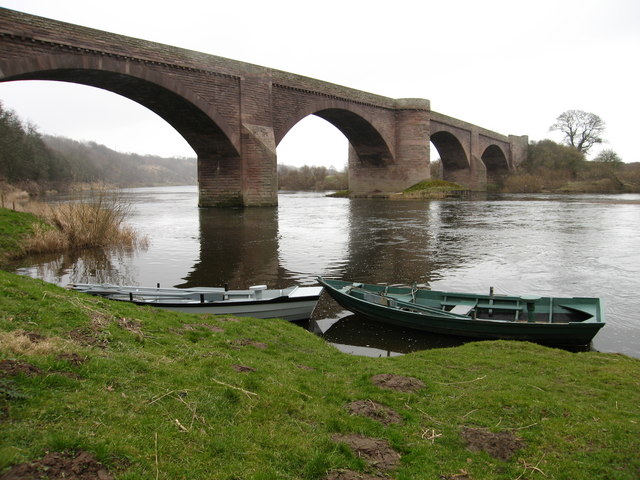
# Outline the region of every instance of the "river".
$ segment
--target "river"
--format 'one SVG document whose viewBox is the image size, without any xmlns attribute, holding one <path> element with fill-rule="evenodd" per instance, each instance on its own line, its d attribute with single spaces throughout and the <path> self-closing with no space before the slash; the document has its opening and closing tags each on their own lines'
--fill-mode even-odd
<svg viewBox="0 0 640 480">
<path fill-rule="evenodd" d="M 471 200 L 395 201 L 328 198 L 319 193 L 280 193 L 278 207 L 241 209 L 198 209 L 196 186 L 125 189 L 122 193 L 133 208 L 128 222 L 149 239 L 148 248 L 135 251 L 89 252 L 28 258 L 15 267 L 16 272 L 61 285 L 76 282 L 174 286 L 219 286 L 227 282 L 231 288 L 245 288 L 252 283 L 280 287 L 295 283 L 313 286 L 318 275 L 365 281 L 424 285 L 439 290 L 486 292 L 493 286 L 497 294 L 576 296 L 598 296 L 604 300 L 607 324 L 595 338 L 591 349 L 640 356 L 640 195 L 504 195 Z M 401 354 L 420 349 L 460 344 L 459 340 L 366 324 L 323 296 L 308 327 L 347 353 L 376 356 Z"/>
</svg>

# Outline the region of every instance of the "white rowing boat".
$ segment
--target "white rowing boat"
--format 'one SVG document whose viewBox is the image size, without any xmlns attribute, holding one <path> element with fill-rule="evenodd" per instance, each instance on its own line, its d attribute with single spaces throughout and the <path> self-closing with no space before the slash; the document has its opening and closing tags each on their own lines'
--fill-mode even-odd
<svg viewBox="0 0 640 480">
<path fill-rule="evenodd" d="M 288 321 L 304 320 L 310 317 L 324 287 L 307 287 L 293 286 L 282 289 L 269 289 L 264 285 L 251 286 L 246 290 L 229 290 L 223 287 L 203 287 L 183 289 L 175 288 L 124 286 L 105 284 L 76 284 L 68 285 L 71 289 L 81 292 L 104 297 L 113 300 L 131 302 L 138 305 L 145 305 L 188 313 L 207 313 L 221 315 L 251 316 L 257 318 L 281 318 Z"/>
</svg>

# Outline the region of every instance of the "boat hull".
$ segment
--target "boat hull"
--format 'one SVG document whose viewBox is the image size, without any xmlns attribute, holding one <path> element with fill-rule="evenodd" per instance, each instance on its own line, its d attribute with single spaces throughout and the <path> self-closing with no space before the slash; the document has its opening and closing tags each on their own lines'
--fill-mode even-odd
<svg viewBox="0 0 640 480">
<path fill-rule="evenodd" d="M 257 302 L 247 302 L 211 304 L 201 303 L 186 304 L 184 303 L 167 303 L 134 301 L 135 304 L 185 313 L 199 314 L 230 315 L 251 317 L 264 319 L 269 318 L 277 318 L 289 321 L 296 321 L 309 319 L 319 298 L 311 297 L 302 297 L 297 299 L 284 301 Z"/>
<path fill-rule="evenodd" d="M 327 293 L 344 308 L 368 320 L 432 333 L 470 338 L 487 339 L 501 339 L 524 340 L 553 345 L 587 345 L 604 325 L 600 303 L 586 302 L 593 299 L 577 299 L 576 305 L 587 305 L 585 309 L 596 314 L 592 320 L 576 322 L 543 323 L 525 320 L 513 321 L 497 319 L 474 318 L 470 316 L 433 312 L 423 312 L 409 311 L 387 305 L 383 305 L 352 296 L 344 290 L 350 285 L 363 285 L 340 281 L 319 279 Z M 567 304 L 570 299 L 561 299 Z"/>
<path fill-rule="evenodd" d="M 227 290 L 223 288 L 208 287 L 187 289 L 167 288 L 150 288 L 146 287 L 89 284 L 74 284 L 69 287 L 81 292 L 104 297 L 110 300 L 128 302 L 141 306 L 146 306 L 185 313 L 244 316 L 259 318 L 278 318 L 290 321 L 309 319 L 322 291 L 322 287 L 291 287 L 284 289 L 267 290 L 265 286 L 252 287 L 248 290 Z"/>
</svg>

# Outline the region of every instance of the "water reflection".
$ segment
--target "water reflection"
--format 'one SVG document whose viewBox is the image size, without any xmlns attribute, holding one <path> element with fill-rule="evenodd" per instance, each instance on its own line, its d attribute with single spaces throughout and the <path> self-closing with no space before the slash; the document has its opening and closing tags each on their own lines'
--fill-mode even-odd
<svg viewBox="0 0 640 480">
<path fill-rule="evenodd" d="M 188 273 L 179 287 L 190 287 L 206 285 L 221 285 L 227 282 L 231 288 L 246 288 L 248 278 L 251 283 L 259 283 L 280 284 L 281 270 L 278 265 L 278 226 L 277 209 L 271 208 L 259 209 L 202 209 L 198 210 L 199 222 L 199 259 Z"/>
<path fill-rule="evenodd" d="M 66 252 L 61 254 L 46 254 L 34 255 L 27 260 L 32 266 L 28 268 L 15 264 L 16 273 L 26 274 L 53 283 L 64 286 L 70 283 L 106 283 L 125 285 L 134 285 L 138 282 L 136 272 L 132 265 L 132 259 L 140 250 L 144 251 L 143 246 L 139 250 L 124 248 L 116 248 L 105 250 L 100 248 Z"/>
<path fill-rule="evenodd" d="M 454 337 L 431 334 L 379 324 L 362 319 L 355 315 L 347 315 L 338 319 L 322 319 L 309 321 L 309 329 L 322 337 L 329 342 L 337 346 L 342 344 L 344 351 L 344 345 L 374 349 L 373 356 L 380 356 L 375 353 L 384 352 L 381 356 L 392 356 L 428 349 L 458 346 L 470 341 Z"/>
</svg>

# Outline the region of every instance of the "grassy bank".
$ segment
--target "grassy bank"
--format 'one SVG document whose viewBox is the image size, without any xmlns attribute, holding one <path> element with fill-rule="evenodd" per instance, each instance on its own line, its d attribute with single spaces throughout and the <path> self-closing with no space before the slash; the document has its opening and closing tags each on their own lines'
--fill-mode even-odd
<svg viewBox="0 0 640 480">
<path fill-rule="evenodd" d="M 375 359 L 344 355 L 302 328 L 281 321 L 193 316 L 106 301 L 0 271 L 0 473 L 25 462 L 37 462 L 48 452 L 77 452 L 105 466 L 100 478 L 137 479 L 329 479 L 370 478 L 383 473 L 393 479 L 514 479 L 518 478 L 635 479 L 640 473 L 639 443 L 640 361 L 619 355 L 592 353 L 573 354 L 526 343 L 506 342 L 478 342 L 456 348 L 426 351 L 400 357 Z"/>
<path fill-rule="evenodd" d="M 0 266 L 3 260 L 13 257 L 19 256 L 25 253 L 25 241 L 34 234 L 34 229 L 45 228 L 45 222 L 34 215 L 28 213 L 18 212 L 0 207 Z"/>
</svg>

